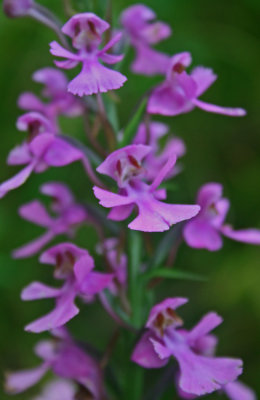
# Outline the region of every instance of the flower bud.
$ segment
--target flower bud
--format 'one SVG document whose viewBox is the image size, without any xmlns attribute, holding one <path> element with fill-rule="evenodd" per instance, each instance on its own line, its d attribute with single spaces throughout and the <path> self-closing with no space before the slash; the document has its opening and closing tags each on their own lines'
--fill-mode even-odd
<svg viewBox="0 0 260 400">
<path fill-rule="evenodd" d="M 33 5 L 33 0 L 4 0 L 3 3 L 3 9 L 6 15 L 11 18 L 21 17 L 26 15 Z"/>
</svg>

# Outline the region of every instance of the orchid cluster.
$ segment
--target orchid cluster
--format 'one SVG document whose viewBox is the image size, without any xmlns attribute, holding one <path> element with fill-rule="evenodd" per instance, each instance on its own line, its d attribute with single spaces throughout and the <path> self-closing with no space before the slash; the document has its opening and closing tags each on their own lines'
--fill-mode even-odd
<svg viewBox="0 0 260 400">
<path fill-rule="evenodd" d="M 58 41 L 50 42 L 50 50 L 56 67 L 48 66 L 33 73 L 32 79 L 43 86 L 40 97 L 28 91 L 18 97 L 18 106 L 24 113 L 17 120 L 17 129 L 25 134 L 24 140 L 9 152 L 7 165 L 21 166 L 20 172 L 0 184 L 0 198 L 23 185 L 34 172 L 43 174 L 49 168 L 67 166 L 75 162 L 81 162 L 86 175 L 81 177 L 83 186 L 88 180 L 94 189 L 78 202 L 67 183 L 53 181 L 44 183 L 40 188 L 41 194 L 50 197 L 49 210 L 38 198 L 19 207 L 19 215 L 24 219 L 43 228 L 42 235 L 12 252 L 15 259 L 38 256 L 40 263 L 53 266 L 53 276 L 57 283 L 54 287 L 36 280 L 22 290 L 21 297 L 24 301 L 53 299 L 54 305 L 51 311 L 25 326 L 25 330 L 34 333 L 49 332 L 50 339 L 41 340 L 35 347 L 35 354 L 42 360 L 40 366 L 6 374 L 5 390 L 11 395 L 23 392 L 32 387 L 50 370 L 53 377 L 46 384 L 39 395 L 26 397 L 36 400 L 63 400 L 148 399 L 145 384 L 145 369 L 158 369 L 158 378 L 155 388 L 160 387 L 160 393 L 167 389 L 162 369 L 171 374 L 170 384 L 179 398 L 190 399 L 217 391 L 225 393 L 231 400 L 255 400 L 255 393 L 238 379 L 244 369 L 241 359 L 216 356 L 217 337 L 210 332 L 223 322 L 217 312 L 209 312 L 191 329 L 186 328 L 176 309 L 188 302 L 186 298 L 172 295 L 157 304 L 155 287 L 162 272 L 162 263 L 166 262 L 168 274 L 175 271 L 173 254 L 181 243 L 195 249 L 221 250 L 224 236 L 240 242 L 260 245 L 260 229 L 236 230 L 224 221 L 230 206 L 229 200 L 223 197 L 223 186 L 219 183 L 206 183 L 202 185 L 193 204 L 173 204 L 168 197 L 168 189 L 176 175 L 182 174 L 183 165 L 180 159 L 186 154 L 186 146 L 182 138 L 172 135 L 167 124 L 152 119 L 154 114 L 171 117 L 190 112 L 196 107 L 204 111 L 236 117 L 245 116 L 245 110 L 209 104 L 200 98 L 218 77 L 211 69 L 201 65 L 189 70 L 192 58 L 188 51 L 173 55 L 160 52 L 154 46 L 171 36 L 172 30 L 168 24 L 156 20 L 155 12 L 145 5 L 136 4 L 122 11 L 116 27 L 87 9 L 82 14 L 72 10 L 67 22 L 63 25 L 52 12 L 33 0 L 3 0 L 3 9 L 8 17 L 29 16 L 49 27 L 58 35 Z M 125 75 L 120 72 L 121 62 L 130 47 L 134 48 L 135 58 L 130 67 L 132 72 L 148 77 L 158 75 L 160 83 L 144 94 L 130 123 L 121 130 L 117 129 L 108 107 L 115 109 L 119 94 L 113 92 L 128 83 Z M 69 321 L 97 301 L 115 324 L 115 331 L 105 351 L 96 350 L 90 343 L 78 341 L 70 331 Z M 60 116 L 64 118 L 83 118 L 87 138 L 85 144 L 61 129 Z M 94 250 L 89 251 L 87 237 L 85 246 L 77 244 L 77 231 L 86 223 L 98 239 Z M 112 358 L 119 347 L 124 359 L 124 365 Z M 62 70 L 72 70 L 69 79 Z M 155 249 L 155 237 L 160 244 Z M 106 330 L 101 320 L 99 326 Z"/>
</svg>

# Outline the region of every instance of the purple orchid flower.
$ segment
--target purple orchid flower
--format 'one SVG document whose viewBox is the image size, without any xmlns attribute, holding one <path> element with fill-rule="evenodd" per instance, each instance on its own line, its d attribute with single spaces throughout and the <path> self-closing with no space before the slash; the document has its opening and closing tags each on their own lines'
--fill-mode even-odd
<svg viewBox="0 0 260 400">
<path fill-rule="evenodd" d="M 81 385 L 97 400 L 101 399 L 104 393 L 102 373 L 98 364 L 92 357 L 75 344 L 69 334 L 64 330 L 56 330 L 54 333 L 54 340 L 49 340 L 41 341 L 35 346 L 35 354 L 43 360 L 42 364 L 36 368 L 18 371 L 6 374 L 6 383 L 5 388 L 7 393 L 12 394 L 17 394 L 23 392 L 31 387 L 41 380 L 48 370 L 51 370 L 56 376 L 76 382 Z M 68 384 L 66 391 L 68 394 Z M 62 387 L 64 390 L 64 382 Z"/>
<path fill-rule="evenodd" d="M 47 67 L 37 71 L 33 75 L 33 81 L 44 84 L 44 88 L 42 92 L 42 95 L 50 100 L 48 103 L 44 102 L 37 96 L 30 92 L 26 92 L 21 95 L 18 100 L 18 104 L 21 109 L 38 112 L 42 114 L 51 121 L 53 122 L 54 126 L 57 126 L 57 117 L 60 115 L 64 115 L 68 117 L 72 117 L 80 115 L 83 111 L 83 105 L 72 95 L 67 92 L 68 81 L 64 73 L 54 68 Z"/>
<path fill-rule="evenodd" d="M 25 130 L 28 126 L 29 136 L 29 142 L 24 142 L 10 151 L 7 161 L 8 165 L 26 165 L 23 169 L 14 176 L 1 184 L 0 185 L 0 198 L 4 197 L 9 191 L 16 189 L 24 184 L 33 172 L 38 173 L 42 173 L 50 167 L 60 167 L 68 165 L 79 160 L 84 160 L 89 165 L 88 161 L 80 150 L 70 144 L 61 137 L 57 137 L 52 129 L 53 125 L 44 117 L 38 113 L 28 113 L 18 119 L 17 127 L 21 130 Z M 47 130 L 49 126 L 50 131 Z"/>
<path fill-rule="evenodd" d="M 51 54 L 65 59 L 65 61 L 54 61 L 59 68 L 69 69 L 73 68 L 80 63 L 82 63 L 82 71 L 68 85 L 68 91 L 78 96 L 89 95 L 101 92 L 105 92 L 120 88 L 128 78 L 117 71 L 108 68 L 101 64 L 99 60 L 107 64 L 114 64 L 122 60 L 123 55 L 113 55 L 107 52 L 122 38 L 120 33 L 114 36 L 105 46 L 102 50 L 98 50 L 102 40 L 102 34 L 111 26 L 93 13 L 83 13 L 75 15 L 62 27 L 62 32 L 72 38 L 72 46 L 79 52 L 74 53 L 62 47 L 56 41 L 50 42 Z"/>
<path fill-rule="evenodd" d="M 223 385 L 233 381 L 242 373 L 242 361 L 238 359 L 198 355 L 193 346 L 195 341 L 203 341 L 208 333 L 223 321 L 217 314 L 213 312 L 208 314 L 190 331 L 185 331 L 181 329 L 182 321 L 175 311 L 178 307 L 186 303 L 188 299 L 182 298 L 169 298 L 152 308 L 146 326 L 148 330 L 143 335 L 137 344 L 132 356 L 133 361 L 146 368 L 160 368 L 167 364 L 171 356 L 175 358 L 179 365 L 179 375 L 178 384 L 181 390 L 190 395 L 200 396 L 221 389 Z"/>
<path fill-rule="evenodd" d="M 27 15 L 30 10 L 31 10 L 34 3 L 34 1 L 32 0 L 4 0 L 3 3 L 3 9 L 6 15 L 11 18 L 20 17 Z"/>
<path fill-rule="evenodd" d="M 197 99 L 213 84 L 217 77 L 210 68 L 200 67 L 193 69 L 190 75 L 186 72 L 186 68 L 192 63 L 191 54 L 187 52 L 183 52 L 172 57 L 166 75 L 166 80 L 160 85 L 154 89 L 149 99 L 147 107 L 147 111 L 152 114 L 159 114 L 167 116 L 173 116 L 189 112 L 197 107 L 209 112 L 231 116 L 243 116 L 247 113 L 244 109 L 238 108 L 229 108 L 213 105 Z"/>
<path fill-rule="evenodd" d="M 56 301 L 56 305 L 53 311 L 26 326 L 25 330 L 36 333 L 54 329 L 64 325 L 79 313 L 79 309 L 74 302 L 76 297 L 79 296 L 87 302 L 92 301 L 95 295 L 99 293 L 108 287 L 115 275 L 96 272 L 93 272 L 94 266 L 94 261 L 87 250 L 78 247 L 70 243 L 62 243 L 45 251 L 40 257 L 40 262 L 46 264 L 55 265 L 54 277 L 65 281 L 64 285 L 60 288 L 53 288 L 39 282 L 33 282 L 23 290 L 21 296 L 22 300 L 34 300 L 48 298 L 54 298 Z"/>
<path fill-rule="evenodd" d="M 182 331 L 183 334 L 189 336 L 193 330 L 193 335 L 192 340 L 190 344 L 195 353 L 207 357 L 211 357 L 215 355 L 218 341 L 217 337 L 211 333 L 207 334 L 206 331 L 203 336 L 197 335 L 195 330 L 195 338 L 194 335 L 194 330 L 199 328 L 195 328 L 190 332 L 183 330 Z M 256 396 L 253 390 L 243 383 L 237 380 L 238 381 L 233 381 L 226 384 L 221 387 L 220 392 L 224 392 L 228 396 L 230 400 L 256 400 Z M 179 396 L 185 399 L 193 399 L 197 397 L 185 392 L 180 388 L 179 383 L 180 377 L 178 373 L 176 381 Z M 206 321 L 214 321 L 214 317 L 213 312 L 204 317 L 200 323 L 200 326 L 204 326 Z"/>
<path fill-rule="evenodd" d="M 38 396 L 33 398 L 33 400 L 61 400 L 59 399 L 66 400 L 75 400 L 76 390 L 75 385 L 71 382 L 67 380 L 63 379 L 57 379 L 47 384 L 44 388 L 43 392 Z"/>
<path fill-rule="evenodd" d="M 156 13 L 148 7 L 142 4 L 137 4 L 127 8 L 121 15 L 121 22 L 130 41 L 131 45 L 135 48 L 136 54 L 136 58 L 131 67 L 133 72 L 150 76 L 157 74 L 165 74 L 167 70 L 170 60 L 169 56 L 151 48 L 151 45 L 154 45 L 167 38 L 171 35 L 171 27 L 165 23 L 159 21 L 157 22 L 152 22 L 156 17 Z"/>
<path fill-rule="evenodd" d="M 224 223 L 230 204 L 229 200 L 222 197 L 223 188 L 221 184 L 215 183 L 209 183 L 202 186 L 198 193 L 197 200 L 198 203 L 201 207 L 201 211 L 196 217 L 186 224 L 183 231 L 184 239 L 189 246 L 195 248 L 204 248 L 211 251 L 219 250 L 222 247 L 223 243 L 221 235 L 237 241 L 256 245 L 260 245 L 260 230 L 254 229 L 233 230 L 231 226 Z"/>
<path fill-rule="evenodd" d="M 160 146 L 159 140 L 163 137 L 169 132 L 169 128 L 166 124 L 159 122 L 151 122 L 147 127 L 145 123 L 140 124 L 133 142 L 135 144 L 146 144 L 152 147 L 152 150 L 146 157 L 143 164 L 146 171 L 146 174 L 148 181 L 153 181 L 157 175 L 159 170 L 162 168 L 172 154 L 175 154 L 178 159 L 183 156 L 186 152 L 186 147 L 182 139 L 175 137 L 169 139 L 161 151 Z M 169 179 L 179 173 L 181 169 L 178 165 L 176 165 L 169 174 L 165 179 Z"/>
<path fill-rule="evenodd" d="M 40 191 L 44 194 L 50 196 L 52 200 L 51 209 L 55 216 L 50 215 L 43 204 L 39 200 L 34 200 L 31 202 L 20 207 L 19 212 L 21 217 L 35 224 L 43 227 L 47 229 L 45 233 L 38 238 L 23 246 L 13 252 L 13 258 L 24 258 L 32 256 L 39 252 L 43 247 L 58 235 L 67 234 L 71 239 L 75 234 L 76 228 L 86 221 L 88 216 L 84 207 L 76 202 L 71 192 L 67 186 L 58 182 L 50 182 L 41 186 Z"/>
<path fill-rule="evenodd" d="M 142 167 L 141 162 L 152 150 L 151 146 L 139 145 L 129 145 L 110 154 L 102 164 L 96 169 L 99 173 L 107 175 L 114 179 L 117 183 L 120 190 L 118 194 L 113 193 L 95 186 L 93 189 L 95 196 L 99 199 L 102 206 L 112 209 L 109 214 L 108 218 L 119 221 L 125 219 L 132 213 L 135 204 L 138 208 L 139 214 L 128 226 L 130 229 L 139 230 L 147 232 L 161 232 L 169 229 L 171 225 L 193 217 L 199 212 L 199 206 L 195 205 L 182 205 L 168 204 L 158 201 L 166 197 L 165 190 L 159 189 L 158 187 L 166 176 L 170 173 L 176 162 L 176 156 L 173 154 L 158 173 L 151 185 L 146 184 L 141 178 L 145 178 L 145 171 Z"/>
</svg>

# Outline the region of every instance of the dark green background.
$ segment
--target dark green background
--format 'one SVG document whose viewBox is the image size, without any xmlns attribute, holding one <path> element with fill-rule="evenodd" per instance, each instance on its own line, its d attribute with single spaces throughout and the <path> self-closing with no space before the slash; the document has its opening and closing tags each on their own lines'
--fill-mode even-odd
<svg viewBox="0 0 260 400">
<path fill-rule="evenodd" d="M 160 48 L 172 54 L 183 50 L 192 51 L 194 63 L 212 67 L 219 77 L 216 83 L 203 97 L 206 101 L 225 106 L 240 106 L 248 109 L 248 115 L 243 119 L 210 114 L 199 110 L 174 118 L 165 119 L 175 133 L 185 140 L 188 150 L 184 160 L 185 172 L 176 179 L 181 190 L 175 194 L 177 200 L 192 201 L 199 186 L 207 181 L 218 181 L 223 183 L 226 196 L 230 198 L 232 206 L 228 218 L 235 227 L 260 227 L 260 185 L 259 176 L 260 168 L 259 99 L 260 87 L 259 58 L 259 28 L 260 2 L 256 0 L 220 0 L 216 2 L 203 0 L 160 0 L 143 1 L 155 10 L 159 18 L 171 24 L 174 32 L 173 37 L 161 44 Z M 245 365 L 243 380 L 260 392 L 259 368 L 260 310 L 260 248 L 225 240 L 223 249 L 216 253 L 192 250 L 183 245 L 176 261 L 177 267 L 209 276 L 208 283 L 195 283 L 169 282 L 158 289 L 158 300 L 164 295 L 181 295 L 190 297 L 190 303 L 182 309 L 189 328 L 204 312 L 214 309 L 224 316 L 224 324 L 217 330 L 220 340 L 219 354 L 243 357 Z M 38 188 L 41 182 L 57 178 L 70 183 L 79 198 L 95 201 L 80 166 L 76 165 L 62 170 L 50 170 L 45 174 L 34 176 L 21 188 L 9 194 L 0 202 L 0 287 L 1 292 L 0 345 L 0 370 L 35 366 L 38 361 L 32 354 L 32 345 L 41 337 L 23 332 L 23 326 L 52 307 L 52 301 L 24 303 L 19 299 L 19 293 L 24 286 L 35 279 L 50 282 L 51 268 L 39 265 L 36 258 L 14 262 L 10 257 L 11 250 L 40 234 L 42 230 L 20 219 L 16 213 L 20 205 L 38 196 Z M 10 177 L 16 169 L 5 165 L 7 152 L 24 137 L 15 128 L 15 121 L 20 112 L 16 106 L 16 98 L 23 90 L 38 90 L 30 78 L 34 70 L 52 64 L 52 58 L 48 51 L 48 43 L 54 39 L 54 34 L 44 27 L 29 19 L 9 21 L 1 12 L 0 17 L 0 117 L 1 121 L 0 172 L 0 182 Z M 78 318 L 70 324 L 79 337 L 93 342 L 101 350 L 107 342 L 113 325 L 97 304 L 83 310 Z M 131 112 L 142 93 L 159 80 L 132 75 L 124 68 L 129 80 L 118 93 L 122 99 L 119 107 L 121 127 L 128 121 Z M 81 120 L 63 123 L 65 132 L 73 132 L 84 141 Z M 91 229 L 82 229 L 77 242 L 93 249 L 94 241 Z M 64 18 L 61 0 L 48 0 L 41 3 L 53 8 Z M 114 15 L 133 2 L 123 0 L 114 0 Z M 16 399 L 29 399 L 32 395 L 28 392 Z M 171 388 L 163 398 L 173 399 Z M 219 395 L 211 395 L 212 400 Z M 133 57 L 130 52 L 128 61 Z M 99 8 L 104 1 L 100 1 Z"/>
</svg>

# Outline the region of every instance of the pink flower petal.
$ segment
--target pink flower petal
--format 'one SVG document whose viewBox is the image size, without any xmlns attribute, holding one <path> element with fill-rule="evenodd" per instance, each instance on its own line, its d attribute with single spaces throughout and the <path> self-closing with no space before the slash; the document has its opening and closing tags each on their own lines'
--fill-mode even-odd
<svg viewBox="0 0 260 400">
<path fill-rule="evenodd" d="M 30 300 L 34 300 L 48 298 L 52 298 L 57 297 L 61 295 L 62 291 L 61 289 L 53 288 L 41 283 L 42 282 L 34 282 L 24 288 L 21 294 L 21 299 L 25 301 Z"/>
<path fill-rule="evenodd" d="M 154 349 L 151 339 L 153 337 L 152 333 L 148 331 L 143 334 L 141 338 L 138 342 L 135 348 L 131 357 L 131 360 L 135 362 L 145 368 L 160 368 L 166 365 L 168 361 L 167 359 L 161 359 L 157 354 Z"/>
<path fill-rule="evenodd" d="M 238 381 L 234 381 L 236 382 L 231 382 L 227 384 L 223 387 L 223 390 L 229 398 L 231 400 L 256 400 L 257 398 L 255 393 L 253 390 L 243 383 Z"/>
<path fill-rule="evenodd" d="M 79 313 L 79 310 L 74 303 L 75 294 L 72 292 L 68 292 L 70 293 L 66 293 L 57 300 L 56 306 L 53 311 L 31 323 L 25 327 L 25 330 L 30 332 L 39 333 L 45 331 L 54 329 L 60 327 L 64 325 Z"/>
<path fill-rule="evenodd" d="M 195 105 L 203 110 L 214 113 L 221 114 L 234 117 L 241 117 L 246 115 L 246 111 L 244 109 L 240 108 L 235 108 L 223 107 L 207 103 L 197 99 L 193 99 L 192 101 L 194 105 Z"/>
<path fill-rule="evenodd" d="M 83 67 L 81 72 L 69 83 L 68 87 L 68 91 L 75 95 L 82 97 L 84 95 L 90 95 L 111 90 L 117 89 L 121 87 L 127 79 L 126 77 L 119 72 L 105 67 L 97 61 L 91 61 L 87 60 L 89 61 L 83 63 Z"/>
<path fill-rule="evenodd" d="M 215 251 L 219 250 L 222 246 L 222 239 L 220 233 L 206 221 L 201 220 L 198 218 L 191 221 L 186 224 L 183 231 L 184 238 L 186 242 L 190 247 L 197 248 L 204 248 L 211 251 Z"/>
<path fill-rule="evenodd" d="M 202 66 L 198 66 L 192 70 L 191 75 L 195 82 L 196 82 L 197 86 L 196 96 L 198 97 L 202 94 L 214 83 L 217 78 L 217 75 L 215 75 L 212 69 L 203 67 Z"/>
<path fill-rule="evenodd" d="M 122 196 L 108 191 L 95 186 L 93 189 L 95 197 L 99 199 L 99 203 L 103 206 L 108 208 L 118 206 L 127 205 L 133 203 L 133 200 L 127 196 Z"/>
<path fill-rule="evenodd" d="M 19 214 L 22 218 L 27 220 L 40 226 L 47 227 L 49 227 L 53 222 L 53 220 L 48 213 L 45 207 L 40 201 L 36 200 L 35 200 L 24 205 L 19 208 Z"/>
<path fill-rule="evenodd" d="M 0 185 L 0 198 L 4 197 L 8 192 L 17 188 L 23 185 L 29 177 L 34 169 L 36 164 L 32 162 L 18 173 L 14 176 L 1 184 Z"/>
<path fill-rule="evenodd" d="M 54 238 L 54 233 L 50 231 L 47 231 L 46 233 L 25 245 L 17 249 L 12 252 L 12 257 L 15 258 L 25 258 L 30 257 L 36 254 L 48 243 Z"/>
<path fill-rule="evenodd" d="M 260 245 L 260 230 L 256 229 L 254 229 L 233 230 L 233 228 L 228 225 L 224 225 L 221 229 L 222 234 L 229 238 L 237 241 L 256 245 Z"/>
<path fill-rule="evenodd" d="M 14 372 L 6 374 L 6 378 L 5 389 L 7 393 L 12 394 L 17 394 L 22 392 L 26 390 L 37 383 L 45 374 L 47 372 L 48 368 L 45 364 L 42 364 L 42 365 L 36 368 Z"/>
<path fill-rule="evenodd" d="M 222 323 L 223 319 L 217 314 L 213 312 L 212 312 L 205 315 L 187 335 L 188 342 L 191 344 L 192 343 L 211 332 L 215 328 Z"/>
<path fill-rule="evenodd" d="M 43 157 L 44 161 L 50 166 L 59 167 L 67 165 L 72 163 L 82 158 L 82 152 L 63 140 L 59 138 L 55 138 L 50 144 Z"/>
</svg>

